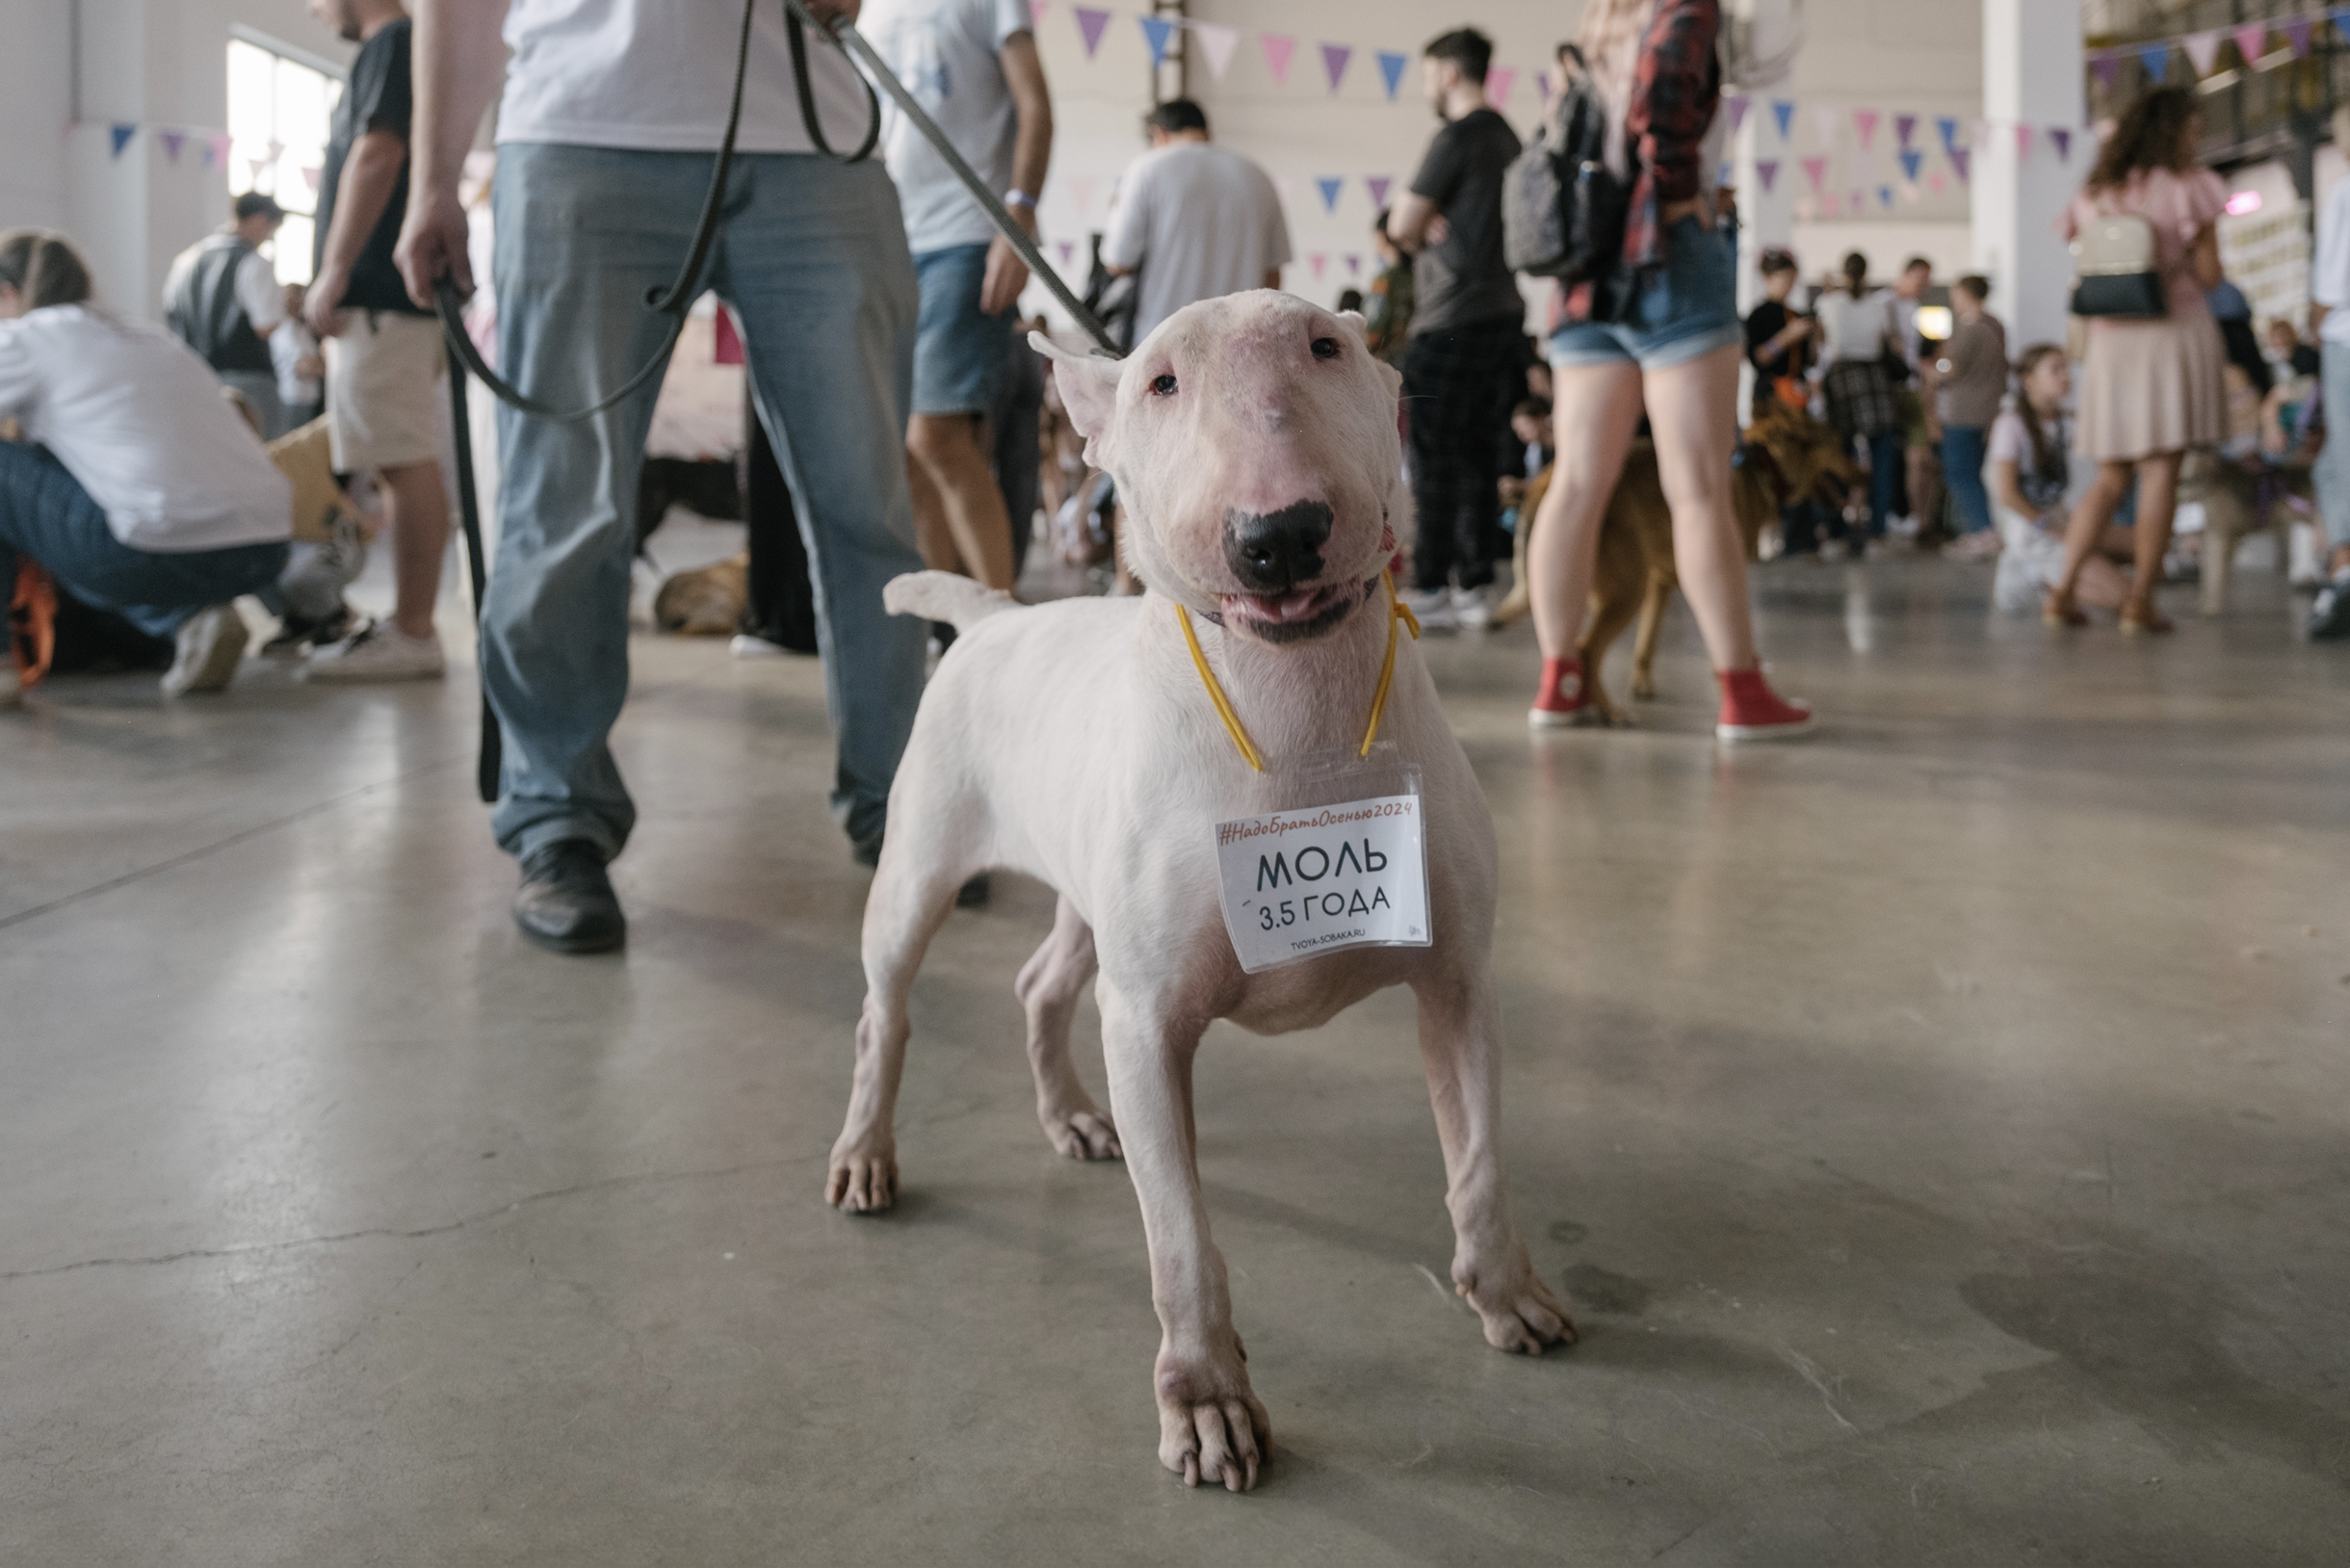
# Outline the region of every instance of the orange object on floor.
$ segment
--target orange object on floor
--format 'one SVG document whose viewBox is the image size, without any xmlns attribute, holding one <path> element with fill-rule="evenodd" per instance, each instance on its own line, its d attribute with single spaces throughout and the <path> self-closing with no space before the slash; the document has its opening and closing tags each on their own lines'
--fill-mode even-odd
<svg viewBox="0 0 2350 1568">
<path fill-rule="evenodd" d="M 31 690 L 48 672 L 54 654 L 57 601 L 55 585 L 45 570 L 33 561 L 20 559 L 7 614 L 11 650 L 17 664 L 22 689 Z"/>
</svg>

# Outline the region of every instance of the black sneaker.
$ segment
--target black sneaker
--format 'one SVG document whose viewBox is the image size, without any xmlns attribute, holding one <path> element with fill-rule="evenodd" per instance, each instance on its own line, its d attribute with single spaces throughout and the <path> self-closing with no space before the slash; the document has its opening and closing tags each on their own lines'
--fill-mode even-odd
<svg viewBox="0 0 2350 1568">
<path fill-rule="evenodd" d="M 513 918 L 525 936 L 539 946 L 563 954 L 596 954 L 619 949 L 625 941 L 626 922 L 605 869 L 605 856 L 598 847 L 585 839 L 563 839 L 542 847 L 522 859 L 520 884 L 512 905 Z"/>
<path fill-rule="evenodd" d="M 2320 588 L 2313 602 L 2306 631 L 2310 640 L 2337 640 L 2350 638 L 2350 573 L 2337 573 Z"/>
</svg>

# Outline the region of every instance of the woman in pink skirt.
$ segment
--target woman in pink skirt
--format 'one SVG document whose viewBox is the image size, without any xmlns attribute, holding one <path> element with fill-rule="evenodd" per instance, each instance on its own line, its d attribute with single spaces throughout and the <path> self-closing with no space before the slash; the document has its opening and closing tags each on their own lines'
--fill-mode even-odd
<svg viewBox="0 0 2350 1568">
<path fill-rule="evenodd" d="M 2119 620 L 2125 634 L 2172 630 L 2154 603 L 2173 528 L 2181 461 L 2187 450 L 2219 445 L 2228 437 L 2223 342 L 2205 297 L 2223 277 L 2214 224 L 2230 198 L 2226 184 L 2196 162 L 2204 121 L 2193 92 L 2164 88 L 2143 95 L 2125 115 L 2059 226 L 2069 241 L 2099 217 L 2130 214 L 2149 221 L 2169 313 L 2151 319 L 2092 318 L 2076 424 L 2076 451 L 2099 464 L 2098 477 L 2070 518 L 2063 577 L 2045 601 L 2050 623 L 2081 626 L 2087 618 L 2075 603 L 2075 586 L 2134 478 L 2139 487 L 2134 535 L 2135 573 Z"/>
</svg>

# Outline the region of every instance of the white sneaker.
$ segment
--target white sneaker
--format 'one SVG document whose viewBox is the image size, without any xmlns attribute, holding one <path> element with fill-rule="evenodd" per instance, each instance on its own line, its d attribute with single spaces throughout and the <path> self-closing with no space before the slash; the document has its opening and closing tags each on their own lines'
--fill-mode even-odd
<svg viewBox="0 0 2350 1568">
<path fill-rule="evenodd" d="M 2294 521 L 2288 527 L 2288 585 L 2296 588 L 2312 588 L 2321 585 L 2326 577 L 2317 549 L 2317 530 L 2308 522 Z"/>
<path fill-rule="evenodd" d="M 1432 590 L 1404 590 L 1399 595 L 1400 602 L 1411 611 L 1424 631 L 1454 630 L 1458 625 L 1452 593 L 1447 588 L 1440 588 Z"/>
<path fill-rule="evenodd" d="M 731 656 L 740 659 L 765 659 L 790 656 L 792 651 L 777 643 L 750 634 L 737 634 L 729 644 Z"/>
<path fill-rule="evenodd" d="M 232 604 L 222 604 L 204 608 L 180 626 L 175 637 L 176 652 L 172 666 L 160 678 L 160 689 L 168 696 L 223 692 L 233 679 L 248 639 L 248 629 Z"/>
<path fill-rule="evenodd" d="M 410 637 L 389 621 L 375 621 L 342 642 L 312 651 L 304 665 L 305 679 L 352 682 L 439 678 L 445 673 L 445 660 L 436 635 L 420 638 Z"/>
<path fill-rule="evenodd" d="M 1970 562 L 1979 562 L 1994 560 L 2001 553 L 2003 540 L 1997 529 L 1987 529 L 1965 535 L 1943 552 L 1947 559 Z"/>
<path fill-rule="evenodd" d="M 1476 588 L 1456 588 L 1451 591 L 1450 602 L 1455 620 L 1462 629 L 1481 632 L 1489 627 L 1495 610 L 1501 601 L 1499 586 L 1490 584 Z"/>
</svg>

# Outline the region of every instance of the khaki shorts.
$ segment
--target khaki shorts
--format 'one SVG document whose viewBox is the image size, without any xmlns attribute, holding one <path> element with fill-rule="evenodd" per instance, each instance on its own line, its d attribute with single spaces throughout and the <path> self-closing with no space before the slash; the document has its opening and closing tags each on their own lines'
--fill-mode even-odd
<svg viewBox="0 0 2350 1568">
<path fill-rule="evenodd" d="M 334 469 L 344 473 L 396 469 L 436 460 L 445 426 L 445 404 L 441 384 L 446 369 L 441 327 L 437 318 L 391 312 L 344 311 L 342 332 L 325 342 L 326 396 Z"/>
</svg>

